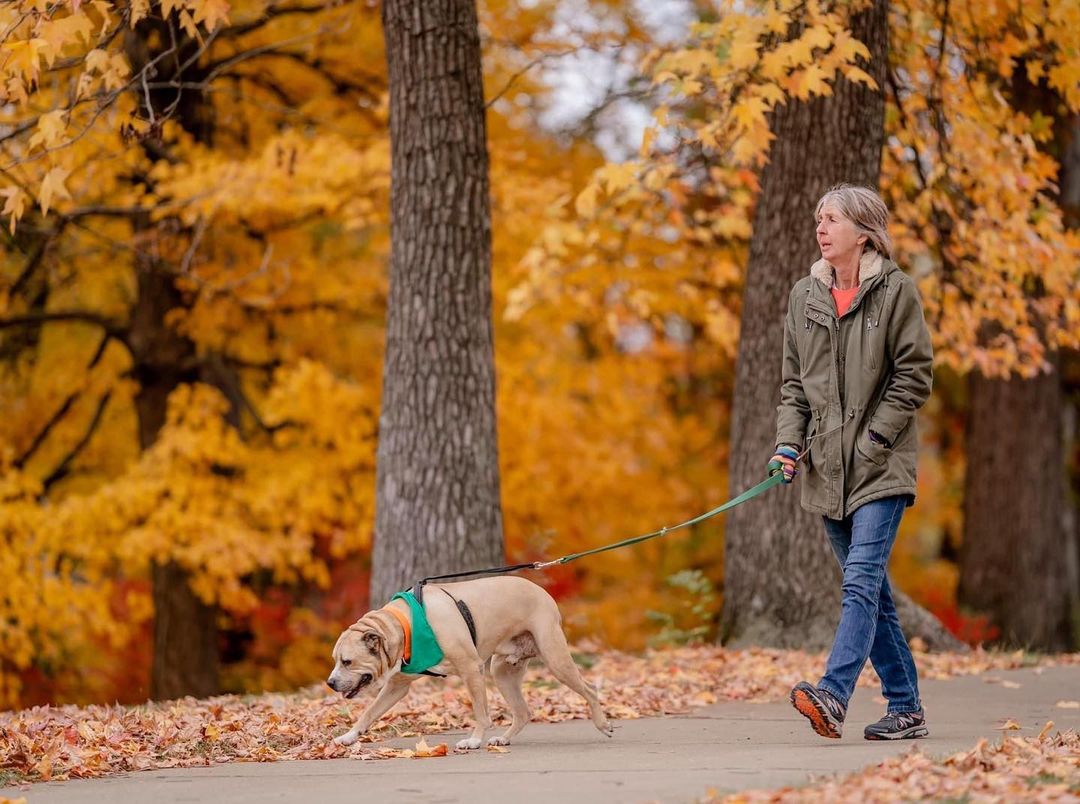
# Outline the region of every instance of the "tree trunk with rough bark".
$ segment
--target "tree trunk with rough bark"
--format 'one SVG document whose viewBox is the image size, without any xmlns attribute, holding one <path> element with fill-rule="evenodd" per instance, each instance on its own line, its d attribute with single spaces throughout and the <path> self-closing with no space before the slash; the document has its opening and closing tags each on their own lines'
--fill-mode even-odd
<svg viewBox="0 0 1080 804">
<path fill-rule="evenodd" d="M 165 423 L 169 395 L 181 384 L 200 380 L 195 344 L 166 322 L 167 313 L 185 303 L 175 282 L 174 269 L 155 258 L 152 243 L 154 223 L 147 214 L 133 220 L 138 295 L 133 306 L 129 332 L 134 377 L 140 385 L 135 400 L 141 450 L 151 447 Z M 175 562 L 154 563 L 151 568 L 152 597 L 154 606 L 153 647 L 149 696 L 157 701 L 191 695 L 202 698 L 219 693 L 219 658 L 217 640 L 217 610 L 201 601 L 191 589 L 187 572 Z M 126 35 L 125 48 L 135 73 L 154 60 L 160 49 L 179 42 L 179 57 L 158 60 L 157 78 L 161 86 L 140 94 L 141 114 L 148 120 L 162 120 L 168 107 L 175 106 L 172 118 L 203 143 L 210 140 L 212 128 L 209 106 L 202 92 L 188 88 L 177 97 L 178 89 L 163 86 L 169 82 L 198 84 L 203 79 L 197 61 L 186 57 L 198 43 L 183 33 L 174 14 L 167 19 L 147 18 Z M 158 147 L 151 138 L 145 145 L 153 158 Z M 186 65 L 182 73 L 175 68 Z"/>
<path fill-rule="evenodd" d="M 384 0 L 382 14 L 389 69 L 392 166 L 391 217 L 392 240 L 390 286 L 377 467 L 376 521 L 371 590 L 371 605 L 380 606 L 395 592 L 426 576 L 498 565 L 504 561 L 495 412 L 495 387 L 491 309 L 491 247 L 488 161 L 479 33 L 474 0 Z"/>
<path fill-rule="evenodd" d="M 964 530 L 960 561 L 959 603 L 989 616 L 1006 645 L 1053 651 L 1080 648 L 1080 588 L 1075 503 L 1070 500 L 1065 449 L 1069 446 L 1074 403 L 1067 393 L 1068 373 L 1061 374 L 1061 356 L 1053 355 L 1051 371 L 1034 378 L 991 379 L 975 373 L 969 379 L 969 408 L 964 505 Z M 1037 111 L 1054 120 L 1053 137 L 1047 146 L 1059 161 L 1059 199 L 1067 227 L 1080 227 L 1080 115 L 1060 113 L 1060 100 L 1046 82 L 1030 84 L 1025 70 L 1018 70 L 1014 78 L 1012 104 L 1029 115 Z"/>
<path fill-rule="evenodd" d="M 884 134 L 884 101 L 881 92 L 839 78 L 832 97 L 790 102 L 773 112 L 772 129 L 776 136 L 762 180 L 751 240 L 743 304 L 731 431 L 730 492 L 733 496 L 760 481 L 773 448 L 783 345 L 783 323 L 789 292 L 818 256 L 812 219 L 817 199 L 831 186 L 842 181 L 877 187 Z M 822 649 L 830 646 L 839 616 L 840 573 L 828 544 L 820 517 L 801 510 L 798 481 L 791 487 L 781 487 L 767 497 L 732 510 L 726 522 L 724 600 L 720 636 L 727 643 Z M 868 70 L 880 86 L 884 85 L 888 45 L 887 0 L 878 0 L 851 21 L 854 33 L 872 52 Z M 938 622 L 905 598 L 897 601 L 907 637 L 920 636 L 932 647 L 955 647 L 959 644 Z"/>
<path fill-rule="evenodd" d="M 168 397 L 181 383 L 197 381 L 199 375 L 191 369 L 195 355 L 194 344 L 165 323 L 165 315 L 180 304 L 180 298 L 170 275 L 159 266 L 146 248 L 137 246 L 136 259 L 138 294 L 131 321 L 129 340 L 132 349 L 133 373 L 140 386 L 134 400 L 138 419 L 140 449 L 145 450 L 153 445 L 165 423 Z M 154 606 L 153 645 L 150 686 L 150 698 L 157 700 L 178 698 L 187 695 L 205 697 L 219 693 L 216 612 L 196 597 L 188 582 L 187 573 L 176 563 L 155 564 L 151 568 L 152 597 Z"/>
<path fill-rule="evenodd" d="M 976 373 L 969 377 L 968 456 L 964 493 L 964 533 L 960 559 L 961 571 L 958 596 L 963 605 L 989 614 L 1006 644 L 1053 651 L 1068 650 L 1071 641 L 1068 548 L 1065 509 L 1066 478 L 1063 439 L 1063 395 L 1057 370 L 1031 378 L 991 379 Z"/>
</svg>

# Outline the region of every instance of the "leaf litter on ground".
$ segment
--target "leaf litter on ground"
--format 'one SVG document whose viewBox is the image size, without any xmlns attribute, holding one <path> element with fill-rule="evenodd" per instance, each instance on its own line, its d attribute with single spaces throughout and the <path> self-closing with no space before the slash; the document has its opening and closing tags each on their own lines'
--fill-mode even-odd
<svg viewBox="0 0 1080 804">
<path fill-rule="evenodd" d="M 918 747 L 853 774 L 840 775 L 802 787 L 746 791 L 729 795 L 709 793 L 702 804 L 859 804 L 866 801 L 881 802 L 944 801 L 967 802 L 1049 802 L 1075 804 L 1080 801 L 1080 733 L 1075 731 L 1053 732 L 1053 723 L 1049 721 L 1037 737 L 1004 736 L 997 744 L 983 739 L 972 749 L 941 759 L 928 758 Z"/>
<path fill-rule="evenodd" d="M 461 730 L 472 722 L 468 694 L 457 679 L 442 681 L 423 679 L 413 685 L 408 695 L 352 747 L 334 745 L 333 737 L 346 731 L 366 704 L 348 703 L 321 684 L 295 692 L 179 700 L 132 706 L 42 706 L 0 713 L 0 772 L 7 783 L 86 778 L 138 770 L 215 765 L 228 762 L 264 762 L 282 760 L 345 758 L 372 760 L 406 757 L 442 756 L 423 742 L 414 749 L 395 749 L 370 745 L 390 739 Z M 798 680 L 820 676 L 825 657 L 802 652 L 761 649 L 729 650 L 714 645 L 657 650 L 636 656 L 613 651 L 591 652 L 587 678 L 598 687 L 605 710 L 614 720 L 687 713 L 696 707 L 727 700 L 762 702 L 783 699 Z M 922 678 L 938 679 L 1020 667 L 1080 664 L 1080 654 L 1038 657 L 1029 654 L 974 651 L 966 654 L 916 654 Z M 523 689 L 535 722 L 555 722 L 590 716 L 584 700 L 560 684 L 554 684 L 541 664 L 528 669 Z M 509 715 L 500 696 L 489 689 L 492 716 L 497 726 L 509 724 Z M 859 681 L 862 687 L 878 686 L 876 676 L 868 670 Z"/>
</svg>

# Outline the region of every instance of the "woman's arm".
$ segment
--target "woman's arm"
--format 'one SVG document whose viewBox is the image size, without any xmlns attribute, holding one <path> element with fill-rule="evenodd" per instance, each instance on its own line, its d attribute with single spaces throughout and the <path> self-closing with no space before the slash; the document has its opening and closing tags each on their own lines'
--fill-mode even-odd
<svg viewBox="0 0 1080 804">
<path fill-rule="evenodd" d="M 801 450 L 803 446 L 810 411 L 801 380 L 801 368 L 795 333 L 795 288 L 789 296 L 788 310 L 785 321 L 785 333 L 782 368 L 782 379 L 780 391 L 780 402 L 777 409 L 776 445 L 790 444 Z"/>
</svg>

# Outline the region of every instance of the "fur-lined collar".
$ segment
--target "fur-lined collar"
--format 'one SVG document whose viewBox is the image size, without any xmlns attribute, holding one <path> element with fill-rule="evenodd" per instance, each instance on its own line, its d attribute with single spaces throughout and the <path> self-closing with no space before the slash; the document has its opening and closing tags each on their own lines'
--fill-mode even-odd
<svg viewBox="0 0 1080 804">
<path fill-rule="evenodd" d="M 863 253 L 860 259 L 859 276 L 859 285 L 881 272 L 883 263 L 882 256 L 877 252 L 872 250 Z M 810 271 L 811 275 L 826 287 L 831 289 L 834 285 L 835 280 L 834 267 L 823 258 L 815 262 L 811 267 Z"/>
</svg>

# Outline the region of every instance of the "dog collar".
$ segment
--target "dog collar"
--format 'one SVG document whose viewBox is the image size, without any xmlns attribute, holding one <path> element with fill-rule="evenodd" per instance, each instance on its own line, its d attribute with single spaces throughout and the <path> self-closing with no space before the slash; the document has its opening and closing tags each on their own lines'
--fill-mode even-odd
<svg viewBox="0 0 1080 804">
<path fill-rule="evenodd" d="M 382 608 L 394 616 L 402 627 L 404 631 L 403 664 L 408 664 L 411 657 L 411 647 L 412 639 L 411 626 L 408 619 L 405 615 L 395 608 L 388 604 Z"/>
</svg>

